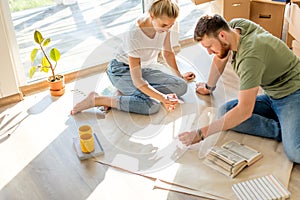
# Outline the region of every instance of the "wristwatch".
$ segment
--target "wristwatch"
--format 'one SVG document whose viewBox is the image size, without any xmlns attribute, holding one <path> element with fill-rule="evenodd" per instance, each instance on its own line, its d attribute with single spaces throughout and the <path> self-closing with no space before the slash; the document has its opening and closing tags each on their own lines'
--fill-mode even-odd
<svg viewBox="0 0 300 200">
<path fill-rule="evenodd" d="M 216 86 L 211 87 L 210 85 L 209 87 L 207 83 L 205 83 L 205 88 L 211 91 L 212 93 L 216 88 Z"/>
<path fill-rule="evenodd" d="M 200 128 L 198 129 L 197 129 L 196 133 L 199 135 L 200 141 L 204 140 L 204 137 Z"/>
</svg>

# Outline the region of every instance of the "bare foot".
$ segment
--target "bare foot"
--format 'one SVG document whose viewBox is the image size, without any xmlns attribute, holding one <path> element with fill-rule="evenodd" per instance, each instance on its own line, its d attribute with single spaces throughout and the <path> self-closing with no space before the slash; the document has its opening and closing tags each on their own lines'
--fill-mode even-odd
<svg viewBox="0 0 300 200">
<path fill-rule="evenodd" d="M 96 92 L 91 92 L 87 97 L 80 102 L 76 104 L 73 108 L 70 113 L 72 114 L 70 115 L 73 115 L 77 113 L 82 111 L 83 110 L 94 107 L 95 105 L 95 98 L 99 96 Z"/>
</svg>

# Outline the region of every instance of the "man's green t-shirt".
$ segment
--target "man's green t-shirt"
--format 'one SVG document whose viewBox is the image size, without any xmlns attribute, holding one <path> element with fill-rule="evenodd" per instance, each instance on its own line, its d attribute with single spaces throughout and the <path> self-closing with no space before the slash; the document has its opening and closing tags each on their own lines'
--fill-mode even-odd
<svg viewBox="0 0 300 200">
<path fill-rule="evenodd" d="M 271 97 L 276 99 L 284 97 L 300 89 L 300 61 L 288 47 L 284 42 L 272 35 L 257 24 L 245 19 L 232 19 L 229 24 L 233 28 L 241 30 L 241 36 L 237 52 L 234 52 L 233 60 L 232 64 L 233 68 L 240 78 L 240 90 L 244 90 L 259 86 L 260 86 L 264 89 L 265 93 Z"/>
</svg>

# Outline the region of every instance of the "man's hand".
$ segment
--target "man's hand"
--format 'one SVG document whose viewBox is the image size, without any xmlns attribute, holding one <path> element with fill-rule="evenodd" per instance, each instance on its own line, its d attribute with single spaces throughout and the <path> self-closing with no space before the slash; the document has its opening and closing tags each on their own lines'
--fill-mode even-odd
<svg viewBox="0 0 300 200">
<path fill-rule="evenodd" d="M 203 95 L 207 95 L 211 93 L 210 90 L 208 90 L 205 86 L 206 83 L 202 82 L 200 82 L 196 84 L 196 92 Z"/>
<path fill-rule="evenodd" d="M 196 77 L 194 73 L 192 72 L 187 72 L 183 74 L 182 75 L 183 79 L 187 81 L 191 81 Z"/>
<path fill-rule="evenodd" d="M 197 130 L 192 130 L 194 131 L 180 133 L 178 136 L 180 141 L 182 142 L 182 144 L 186 145 L 186 146 L 200 142 L 200 138 L 197 132 Z"/>
</svg>

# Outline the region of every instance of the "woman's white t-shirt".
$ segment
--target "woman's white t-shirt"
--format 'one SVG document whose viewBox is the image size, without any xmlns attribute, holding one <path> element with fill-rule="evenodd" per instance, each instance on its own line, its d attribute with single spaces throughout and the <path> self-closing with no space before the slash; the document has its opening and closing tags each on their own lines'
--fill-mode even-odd
<svg viewBox="0 0 300 200">
<path fill-rule="evenodd" d="M 122 42 L 117 50 L 116 55 L 116 59 L 121 62 L 128 64 L 128 56 L 136 58 L 140 58 L 141 62 L 141 67 L 144 68 L 150 67 L 153 64 L 157 63 L 158 54 L 160 53 L 163 48 L 163 44 L 167 34 L 167 32 L 161 32 L 163 33 L 156 32 L 153 39 L 149 38 L 141 29 L 138 25 L 137 21 L 129 26 L 129 30 L 123 33 Z"/>
</svg>

